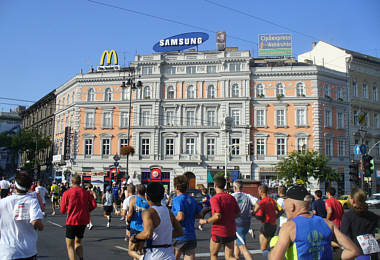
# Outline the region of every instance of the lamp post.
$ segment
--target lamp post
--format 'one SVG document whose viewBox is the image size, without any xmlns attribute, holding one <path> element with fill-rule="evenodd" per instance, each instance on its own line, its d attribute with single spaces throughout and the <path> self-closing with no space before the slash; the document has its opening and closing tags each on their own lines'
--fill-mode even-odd
<svg viewBox="0 0 380 260">
<path fill-rule="evenodd" d="M 129 94 L 129 105 L 128 124 L 127 142 L 127 146 L 130 146 L 130 136 L 131 122 L 131 118 L 132 98 L 132 90 L 135 90 L 142 87 L 142 83 L 139 79 L 136 83 L 135 72 L 135 68 L 130 68 L 130 72 L 132 72 L 132 76 L 130 73 L 126 82 L 124 77 L 124 79 L 121 86 L 122 89 L 128 88 L 130 89 Z M 129 154 L 127 154 L 126 163 L 126 174 L 125 178 L 129 176 Z"/>
</svg>

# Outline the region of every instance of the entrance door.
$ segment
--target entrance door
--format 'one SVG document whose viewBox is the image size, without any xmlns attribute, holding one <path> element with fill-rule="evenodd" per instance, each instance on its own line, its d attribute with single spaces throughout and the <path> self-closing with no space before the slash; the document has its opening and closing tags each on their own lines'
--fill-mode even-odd
<svg viewBox="0 0 380 260">
<path fill-rule="evenodd" d="M 196 187 L 196 179 L 194 173 L 190 172 L 187 172 L 183 174 L 188 178 L 189 182 L 189 189 L 195 189 Z"/>
</svg>

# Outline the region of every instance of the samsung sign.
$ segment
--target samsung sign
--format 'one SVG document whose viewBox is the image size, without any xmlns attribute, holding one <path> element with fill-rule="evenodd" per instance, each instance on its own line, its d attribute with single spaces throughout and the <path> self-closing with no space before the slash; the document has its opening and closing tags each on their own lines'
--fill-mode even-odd
<svg viewBox="0 0 380 260">
<path fill-rule="evenodd" d="M 161 40 L 153 46 L 153 50 L 157 52 L 162 52 L 179 51 L 197 46 L 201 44 L 209 39 L 209 35 L 205 33 L 201 32 L 190 32 L 192 33 L 187 33 L 181 34 L 166 38 Z"/>
</svg>

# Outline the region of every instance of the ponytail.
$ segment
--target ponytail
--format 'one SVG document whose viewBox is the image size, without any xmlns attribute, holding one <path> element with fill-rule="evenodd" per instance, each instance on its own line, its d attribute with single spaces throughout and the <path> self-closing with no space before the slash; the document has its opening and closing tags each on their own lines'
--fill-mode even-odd
<svg viewBox="0 0 380 260">
<path fill-rule="evenodd" d="M 366 202 L 365 203 L 367 196 L 366 194 L 362 189 L 358 188 L 354 188 L 351 193 L 351 197 L 354 201 L 353 206 L 354 211 L 359 215 L 361 215 L 365 214 L 368 210 L 368 206 Z"/>
</svg>

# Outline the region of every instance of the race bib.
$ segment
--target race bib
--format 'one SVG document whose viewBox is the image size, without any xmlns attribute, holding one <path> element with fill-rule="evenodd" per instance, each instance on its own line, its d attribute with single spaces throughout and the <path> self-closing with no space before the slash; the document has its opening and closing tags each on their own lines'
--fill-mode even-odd
<svg viewBox="0 0 380 260">
<path fill-rule="evenodd" d="M 364 254 L 366 255 L 375 253 L 380 252 L 380 249 L 377 241 L 372 234 L 367 234 L 363 235 L 357 236 L 357 239 L 359 243 Z"/>
<path fill-rule="evenodd" d="M 26 220 L 30 220 L 29 209 L 29 205 L 28 205 L 24 203 L 20 202 L 16 204 L 14 208 L 14 219 L 17 221 Z"/>
</svg>

